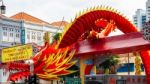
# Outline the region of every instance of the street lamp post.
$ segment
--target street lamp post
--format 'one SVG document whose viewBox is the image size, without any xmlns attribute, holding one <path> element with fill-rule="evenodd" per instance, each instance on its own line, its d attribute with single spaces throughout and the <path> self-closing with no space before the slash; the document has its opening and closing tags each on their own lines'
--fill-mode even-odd
<svg viewBox="0 0 150 84">
<path fill-rule="evenodd" d="M 130 59 L 129 61 L 130 54 L 128 52 L 128 75 L 130 75 Z"/>
<path fill-rule="evenodd" d="M 28 78 L 29 82 L 28 84 L 39 84 L 37 81 L 36 74 L 34 74 L 34 64 L 33 60 L 28 60 L 24 62 L 30 66 L 30 74 Z"/>
<path fill-rule="evenodd" d="M 6 6 L 4 5 L 3 0 L 0 0 L 1 3 L 2 1 L 2 5 L 0 7 L 0 14 L 5 14 L 6 10 Z"/>
</svg>

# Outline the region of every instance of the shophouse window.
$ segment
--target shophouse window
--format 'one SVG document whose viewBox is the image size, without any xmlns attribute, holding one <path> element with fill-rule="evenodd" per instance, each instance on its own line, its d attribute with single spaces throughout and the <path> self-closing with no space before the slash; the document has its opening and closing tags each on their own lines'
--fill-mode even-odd
<svg viewBox="0 0 150 84">
<path fill-rule="evenodd" d="M 10 37 L 13 37 L 13 33 L 10 33 Z"/>
<path fill-rule="evenodd" d="M 2 31 L 7 31 L 7 28 L 5 27 L 1 28 L 4 30 Z"/>
<path fill-rule="evenodd" d="M 7 36 L 7 32 L 3 32 L 3 36 Z"/>
<path fill-rule="evenodd" d="M 30 39 L 30 34 L 27 34 L 27 39 Z"/>
<path fill-rule="evenodd" d="M 19 33 L 21 31 L 18 29 L 16 29 L 16 32 Z"/>
<path fill-rule="evenodd" d="M 37 37 L 37 40 L 41 40 L 41 37 Z"/>
<path fill-rule="evenodd" d="M 30 31 L 27 31 L 27 39 L 30 39 Z"/>
<path fill-rule="evenodd" d="M 10 28 L 9 31 L 13 31 L 13 28 Z"/>
<path fill-rule="evenodd" d="M 39 31 L 37 34 L 37 40 L 41 40 L 42 39 L 41 34 Z"/>
<path fill-rule="evenodd" d="M 20 38 L 20 34 L 16 34 L 16 38 Z"/>
<path fill-rule="evenodd" d="M 33 37 L 31 38 L 35 40 L 35 36 L 31 36 Z"/>
<path fill-rule="evenodd" d="M 32 39 L 36 40 L 35 39 L 35 32 L 32 32 Z"/>
</svg>

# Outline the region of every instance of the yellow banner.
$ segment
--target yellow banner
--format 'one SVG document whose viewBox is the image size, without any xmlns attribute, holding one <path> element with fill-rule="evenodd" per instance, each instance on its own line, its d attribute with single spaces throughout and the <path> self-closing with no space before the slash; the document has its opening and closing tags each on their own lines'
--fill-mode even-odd
<svg viewBox="0 0 150 84">
<path fill-rule="evenodd" d="M 2 49 L 2 63 L 11 62 L 16 61 L 29 59 L 31 57 L 33 52 L 31 51 L 33 51 L 32 46 L 33 45 L 30 44 L 26 45 L 18 46 L 7 48 Z"/>
</svg>

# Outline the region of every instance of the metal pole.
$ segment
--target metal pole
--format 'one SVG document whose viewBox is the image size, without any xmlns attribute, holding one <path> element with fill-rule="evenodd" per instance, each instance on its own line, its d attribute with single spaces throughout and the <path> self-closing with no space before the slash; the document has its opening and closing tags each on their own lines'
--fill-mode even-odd
<svg viewBox="0 0 150 84">
<path fill-rule="evenodd" d="M 4 5 L 4 4 L 3 0 L 0 1 L 2 1 L 2 5 Z"/>
<path fill-rule="evenodd" d="M 34 75 L 34 64 L 33 60 L 29 60 L 25 62 L 27 62 L 27 63 L 30 67 L 30 74 L 28 80 L 29 78 L 29 84 L 37 84 L 36 80 L 37 82 L 36 75 L 35 73 Z"/>
<path fill-rule="evenodd" d="M 0 0 L 0 3 L 1 1 L 3 6 L 3 0 Z"/>
<path fill-rule="evenodd" d="M 130 75 L 130 63 L 129 56 L 129 52 L 128 54 L 128 75 Z"/>
</svg>

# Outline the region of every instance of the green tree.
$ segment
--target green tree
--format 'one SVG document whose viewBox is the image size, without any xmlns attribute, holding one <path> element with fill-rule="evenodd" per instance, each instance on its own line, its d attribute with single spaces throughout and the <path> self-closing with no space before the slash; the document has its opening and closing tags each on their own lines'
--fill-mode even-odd
<svg viewBox="0 0 150 84">
<path fill-rule="evenodd" d="M 112 56 L 106 60 L 100 64 L 99 63 L 99 67 L 103 68 L 105 74 L 110 74 L 108 73 L 114 74 L 116 73 L 115 69 L 116 71 L 116 66 L 119 62 L 118 58 L 117 60 L 118 57 L 116 56 Z"/>
<path fill-rule="evenodd" d="M 73 65 L 73 66 L 68 69 L 74 71 L 77 71 L 71 74 L 67 75 L 65 76 L 67 77 L 72 77 L 76 76 L 79 77 L 80 75 L 79 67 L 75 65 Z"/>
<path fill-rule="evenodd" d="M 53 36 L 52 40 L 52 44 L 55 40 L 56 42 L 60 40 L 60 35 L 61 37 L 62 33 L 57 33 Z"/>
</svg>

